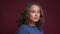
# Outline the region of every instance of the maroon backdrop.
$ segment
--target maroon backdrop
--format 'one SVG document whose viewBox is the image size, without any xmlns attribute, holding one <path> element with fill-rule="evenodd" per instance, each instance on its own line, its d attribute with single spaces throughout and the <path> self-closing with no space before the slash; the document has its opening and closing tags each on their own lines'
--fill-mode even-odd
<svg viewBox="0 0 60 34">
<path fill-rule="evenodd" d="M 0 34 L 15 34 L 16 31 L 18 27 L 17 28 L 17 24 L 16 21 L 18 16 L 24 8 L 27 3 L 29 2 L 33 2 L 34 0 L 1 0 L 0 3 L 1 3 L 0 6 L 1 9 L 0 14 Z M 60 12 L 59 14 L 60 10 L 59 12 L 60 6 L 59 8 L 60 4 L 59 6 L 60 3 L 59 0 L 35 0 L 35 1 L 39 3 L 43 6 L 44 10 L 45 21 L 43 26 L 44 34 L 60 34 L 59 30 L 60 32 L 60 26 L 59 28 L 60 24 L 60 22 L 59 24 L 60 20 L 59 22 L 60 18 L 59 20 L 60 14 L 59 16 Z"/>
</svg>

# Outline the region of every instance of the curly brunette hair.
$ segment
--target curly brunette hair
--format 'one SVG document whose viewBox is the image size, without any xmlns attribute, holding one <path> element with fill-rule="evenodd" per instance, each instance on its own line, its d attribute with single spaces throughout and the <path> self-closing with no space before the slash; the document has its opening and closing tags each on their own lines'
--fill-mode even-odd
<svg viewBox="0 0 60 34">
<path fill-rule="evenodd" d="M 44 17 L 43 10 L 40 4 L 36 2 L 31 2 L 33 3 L 28 3 L 25 8 L 24 11 L 23 10 L 20 16 L 19 16 L 17 21 L 18 25 L 19 26 L 23 24 L 28 24 L 29 18 L 26 16 L 29 15 L 29 10 L 32 5 L 36 5 L 40 7 L 40 18 L 38 22 L 37 21 L 36 25 L 40 31 L 40 28 L 42 25 L 44 21 Z"/>
</svg>

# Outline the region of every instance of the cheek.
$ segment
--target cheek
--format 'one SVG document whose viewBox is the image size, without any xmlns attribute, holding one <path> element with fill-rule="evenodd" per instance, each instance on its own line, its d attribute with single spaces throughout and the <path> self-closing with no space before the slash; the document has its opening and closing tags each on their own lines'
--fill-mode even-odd
<svg viewBox="0 0 60 34">
<path fill-rule="evenodd" d="M 34 18 L 35 16 L 35 14 L 30 13 L 30 18 Z"/>
<path fill-rule="evenodd" d="M 40 13 L 39 12 L 38 17 L 40 17 Z"/>
</svg>

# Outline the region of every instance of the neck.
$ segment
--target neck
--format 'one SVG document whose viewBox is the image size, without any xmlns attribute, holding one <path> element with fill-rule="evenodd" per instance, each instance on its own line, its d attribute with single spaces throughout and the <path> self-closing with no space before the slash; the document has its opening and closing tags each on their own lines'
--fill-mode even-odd
<svg viewBox="0 0 60 34">
<path fill-rule="evenodd" d="M 28 25 L 32 26 L 36 26 L 36 23 L 32 21 L 29 21 Z"/>
</svg>

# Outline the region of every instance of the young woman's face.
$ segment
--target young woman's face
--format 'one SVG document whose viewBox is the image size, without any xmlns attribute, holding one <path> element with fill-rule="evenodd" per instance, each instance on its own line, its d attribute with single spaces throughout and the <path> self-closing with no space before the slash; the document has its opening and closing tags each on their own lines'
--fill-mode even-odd
<svg viewBox="0 0 60 34">
<path fill-rule="evenodd" d="M 39 20 L 40 16 L 40 7 L 36 5 L 32 5 L 30 8 L 29 13 L 29 17 L 31 21 L 36 22 Z"/>
</svg>

